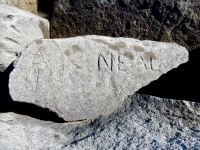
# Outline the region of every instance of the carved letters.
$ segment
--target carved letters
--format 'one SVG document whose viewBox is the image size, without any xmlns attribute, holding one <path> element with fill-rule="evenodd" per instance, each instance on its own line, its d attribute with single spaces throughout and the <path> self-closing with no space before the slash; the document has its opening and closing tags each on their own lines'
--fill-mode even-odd
<svg viewBox="0 0 200 150">
<path fill-rule="evenodd" d="M 110 70 L 112 71 L 113 59 L 112 61 L 113 57 L 112 59 L 112 53 L 111 56 L 111 62 L 110 67 L 108 64 L 105 58 L 102 54 L 99 54 L 98 59 L 98 70 L 100 70 L 102 69 L 101 66 L 102 59 L 103 61 Z"/>
<path fill-rule="evenodd" d="M 103 62 L 111 72 L 112 71 L 113 71 L 115 67 L 118 71 L 127 71 L 121 66 L 125 63 L 121 60 L 121 55 L 120 57 L 119 53 L 117 57 L 115 56 L 111 53 L 110 56 L 110 60 L 106 60 L 105 56 L 103 54 L 99 54 L 98 59 L 98 70 L 102 70 Z M 116 60 L 116 58 L 117 59 L 117 63 Z"/>
<path fill-rule="evenodd" d="M 120 71 L 125 72 L 132 67 L 140 65 L 144 66 L 142 68 L 146 70 L 150 69 L 153 70 L 157 70 L 154 68 L 156 68 L 155 64 L 152 62 L 155 60 L 155 56 L 153 55 L 152 57 L 150 54 L 146 53 L 142 54 L 144 55 L 139 55 L 136 57 L 134 58 L 137 58 L 132 60 L 125 58 L 127 57 L 122 57 L 124 56 L 123 54 L 119 54 L 115 55 L 111 53 L 110 55 L 103 55 L 101 52 L 98 56 L 98 71 L 107 69 L 112 72 L 113 71 Z"/>
</svg>

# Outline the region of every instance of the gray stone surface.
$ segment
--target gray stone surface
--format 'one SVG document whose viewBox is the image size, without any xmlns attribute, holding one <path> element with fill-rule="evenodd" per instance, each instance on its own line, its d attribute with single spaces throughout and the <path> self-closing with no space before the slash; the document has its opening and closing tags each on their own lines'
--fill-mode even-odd
<svg viewBox="0 0 200 150">
<path fill-rule="evenodd" d="M 47 121 L 43 121 L 31 118 L 26 116 L 20 115 L 13 113 L 0 113 L 0 149 L 13 150 L 13 149 L 18 150 L 28 150 L 47 149 L 58 150 L 58 148 L 62 149 L 61 148 L 77 139 L 81 137 L 75 134 L 77 133 L 76 130 L 80 132 L 81 132 L 81 128 L 84 124 L 88 124 L 84 122 L 69 123 L 65 123 L 61 124 Z M 88 134 L 84 134 L 85 137 Z"/>
<path fill-rule="evenodd" d="M 0 69 L 1 73 L 3 71 L 15 60 L 18 53 L 26 47 L 26 45 L 33 41 L 33 40 L 45 38 L 49 38 L 49 24 L 48 20 L 42 18 L 35 15 L 31 13 L 11 6 L 4 4 L 0 4 Z"/>
<path fill-rule="evenodd" d="M 92 119 L 100 116 L 101 115 L 108 115 L 121 106 L 126 96 L 132 94 L 142 87 L 161 76 L 161 75 L 183 63 L 187 62 L 188 58 L 188 53 L 185 48 L 174 43 L 166 43 L 150 41 L 141 41 L 129 38 L 114 38 L 94 35 L 92 36 L 83 36 L 65 39 L 45 40 L 38 40 L 32 43 L 21 53 L 19 58 L 16 60 L 14 69 L 10 76 L 9 85 L 10 94 L 13 100 L 16 101 L 32 103 L 44 108 L 48 108 L 67 121 L 81 120 L 86 119 Z"/>
<path fill-rule="evenodd" d="M 43 121 L 12 113 L 0 113 L 0 149 L 5 149 L 9 150 L 13 149 L 18 150 L 46 149 L 53 150 L 84 150 L 88 149 L 90 150 L 119 149 L 126 149 L 131 150 L 136 149 L 140 150 L 143 149 L 147 150 L 162 149 L 200 149 L 200 103 L 160 98 L 144 95 L 134 94 L 133 96 L 129 96 L 125 101 L 121 109 L 119 109 L 108 117 L 103 117 L 91 122 L 87 121 L 71 123 L 65 123 L 61 124 L 45 121 Z"/>
<path fill-rule="evenodd" d="M 0 3 L 3 4 L 7 4 L 11 6 L 12 6 L 28 11 L 32 13 L 37 14 L 37 0 L 0 0 Z"/>
</svg>

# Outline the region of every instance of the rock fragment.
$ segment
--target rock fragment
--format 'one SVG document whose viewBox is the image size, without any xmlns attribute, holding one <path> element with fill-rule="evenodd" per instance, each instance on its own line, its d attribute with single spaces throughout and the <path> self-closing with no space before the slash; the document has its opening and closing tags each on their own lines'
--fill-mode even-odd
<svg viewBox="0 0 200 150">
<path fill-rule="evenodd" d="M 155 80 L 168 71 L 188 61 L 188 53 L 185 48 L 174 43 L 166 43 L 150 41 L 141 41 L 129 38 L 114 38 L 94 35 L 92 36 L 83 36 L 65 39 L 37 40 L 29 45 L 27 47 L 20 55 L 18 59 L 15 63 L 15 68 L 11 74 L 9 82 L 10 95 L 14 101 L 32 103 L 44 108 L 48 108 L 67 121 L 71 121 L 97 118 L 102 115 L 108 115 L 121 106 L 126 96 L 132 94 L 142 87 Z"/>
<path fill-rule="evenodd" d="M 39 39 L 45 38 L 49 38 L 49 24 L 48 20 L 44 19 L 26 11 L 7 5 L 3 4 L 0 4 L 0 70 L 1 72 L 5 70 L 16 58 L 20 51 L 22 51 L 26 46 L 28 44 L 34 40 Z"/>
</svg>

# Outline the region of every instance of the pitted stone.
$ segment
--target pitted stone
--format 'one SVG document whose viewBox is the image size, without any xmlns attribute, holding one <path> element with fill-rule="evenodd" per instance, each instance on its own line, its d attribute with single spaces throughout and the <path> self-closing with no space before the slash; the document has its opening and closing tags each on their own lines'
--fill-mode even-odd
<svg viewBox="0 0 200 150">
<path fill-rule="evenodd" d="M 150 41 L 141 41 L 129 38 L 114 38 L 94 35 L 92 36 L 85 36 L 63 39 L 38 40 L 29 44 L 25 50 L 21 52 L 20 56 L 15 62 L 15 68 L 11 74 L 9 84 L 10 94 L 13 100 L 16 101 L 32 103 L 51 110 L 55 112 L 61 117 L 68 121 L 88 119 L 93 119 L 103 115 L 108 115 L 121 106 L 126 96 L 132 94 L 142 87 L 155 80 L 168 71 L 188 61 L 188 53 L 185 48 L 174 43 L 166 43 Z"/>
</svg>

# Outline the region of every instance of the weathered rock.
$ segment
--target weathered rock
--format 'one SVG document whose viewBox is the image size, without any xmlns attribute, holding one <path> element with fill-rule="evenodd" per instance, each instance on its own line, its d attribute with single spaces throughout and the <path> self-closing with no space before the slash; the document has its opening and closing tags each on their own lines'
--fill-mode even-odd
<svg viewBox="0 0 200 150">
<path fill-rule="evenodd" d="M 126 96 L 132 94 L 142 87 L 146 85 L 168 71 L 187 61 L 188 59 L 188 53 L 186 49 L 174 43 L 167 43 L 148 41 L 141 41 L 129 38 L 115 38 L 93 35 L 95 36 L 85 36 L 65 39 L 47 40 L 38 40 L 30 44 L 21 54 L 19 58 L 15 63 L 15 68 L 10 76 L 9 84 L 10 94 L 14 101 L 26 102 L 35 104 L 44 108 L 48 108 L 55 112 L 61 117 L 68 121 L 88 119 L 92 119 L 100 116 L 101 115 L 108 115 L 121 106 Z"/>
<path fill-rule="evenodd" d="M 2 4 L 6 4 L 22 9 L 28 11 L 32 13 L 37 14 L 37 0 L 0 0 L 1 5 Z"/>
<path fill-rule="evenodd" d="M 185 47 L 189 50 L 193 50 L 200 46 L 200 26 L 199 28 L 200 20 L 200 1 L 194 0 L 166 0 L 163 1 L 159 0 L 86 0 L 88 1 L 78 0 L 74 1 L 70 0 L 55 1 L 55 7 L 53 17 L 51 24 L 51 35 L 53 38 L 70 37 L 72 36 L 93 34 L 98 35 L 104 35 L 116 37 L 131 37 L 144 40 L 151 40 L 169 42 L 175 42 Z"/>
<path fill-rule="evenodd" d="M 12 113 L 4 113 L 0 114 L 0 149 L 14 149 L 18 150 L 37 149 L 58 149 L 62 150 L 85 149 L 93 149 L 97 150 L 112 149 L 192 149 L 199 149 L 200 145 L 200 104 L 192 102 L 158 98 L 146 95 L 135 94 L 127 98 L 122 108 L 108 117 L 101 118 L 93 122 L 87 122 L 65 123 L 61 124 L 45 121 L 43 121 Z"/>
<path fill-rule="evenodd" d="M 6 69 L 16 58 L 19 52 L 25 48 L 27 44 L 28 44 L 34 40 L 37 39 L 45 38 L 49 38 L 49 24 L 48 20 L 44 19 L 33 14 L 17 8 L 8 5 L 2 4 L 0 4 L 0 71 L 2 71 Z"/>
</svg>

